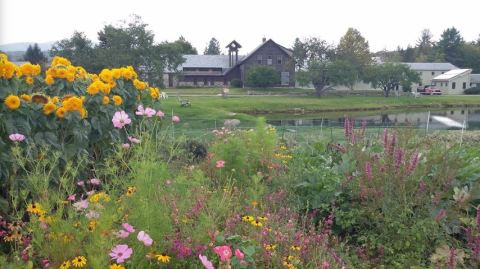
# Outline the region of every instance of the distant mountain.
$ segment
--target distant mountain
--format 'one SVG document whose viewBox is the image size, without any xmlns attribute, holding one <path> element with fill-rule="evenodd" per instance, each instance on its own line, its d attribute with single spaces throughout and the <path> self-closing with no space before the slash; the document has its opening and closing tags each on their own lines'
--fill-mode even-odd
<svg viewBox="0 0 480 269">
<path fill-rule="evenodd" d="M 29 45 L 32 45 L 36 42 L 17 42 L 19 43 L 14 43 L 4 44 L 0 45 L 0 50 L 5 52 L 16 51 L 26 51 Z M 39 46 L 42 51 L 46 51 L 50 50 L 52 46 L 55 42 L 46 42 L 42 43 L 38 43 Z"/>
</svg>

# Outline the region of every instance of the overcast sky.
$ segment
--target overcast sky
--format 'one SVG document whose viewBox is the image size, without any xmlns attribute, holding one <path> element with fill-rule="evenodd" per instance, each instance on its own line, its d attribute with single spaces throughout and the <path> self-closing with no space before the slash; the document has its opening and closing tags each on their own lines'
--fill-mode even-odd
<svg viewBox="0 0 480 269">
<path fill-rule="evenodd" d="M 77 1 L 61 0 L 0 0 L 0 44 L 19 42 L 48 42 L 70 37 L 74 30 L 85 32 L 90 39 L 96 41 L 97 33 L 105 24 L 114 23 L 126 18 L 131 14 L 139 14 L 155 35 L 156 41 L 173 40 L 182 35 L 202 53 L 209 39 L 216 36 L 223 47 L 234 38 L 243 46 L 241 52 L 246 53 L 258 45 L 263 37 L 271 38 L 284 46 L 291 47 L 295 37 L 318 36 L 330 42 L 338 43 L 339 39 L 349 27 L 357 28 L 369 42 L 372 51 L 387 49 L 394 49 L 398 46 L 414 45 L 422 29 L 429 28 L 437 40 L 444 29 L 455 26 L 467 41 L 476 40 L 480 33 L 478 14 L 480 9 L 480 1 L 476 0 L 331 0 L 177 0 L 170 1 L 158 0 L 81 0 Z"/>
</svg>

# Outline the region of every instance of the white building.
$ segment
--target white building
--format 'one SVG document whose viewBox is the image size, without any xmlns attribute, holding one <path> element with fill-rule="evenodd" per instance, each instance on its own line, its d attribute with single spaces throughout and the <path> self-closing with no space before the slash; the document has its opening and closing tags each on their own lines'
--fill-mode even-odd
<svg viewBox="0 0 480 269">
<path fill-rule="evenodd" d="M 470 76 L 473 69 L 454 69 L 437 76 L 432 79 L 432 84 L 441 90 L 443 94 L 463 94 L 464 90 L 470 87 Z"/>
<path fill-rule="evenodd" d="M 417 72 L 420 76 L 421 81 L 415 86 L 431 85 L 432 79 L 451 70 L 460 69 L 454 65 L 450 63 L 446 62 L 447 63 L 403 63 L 408 65 L 410 69 Z M 417 89 L 413 84 L 411 89 Z"/>
</svg>

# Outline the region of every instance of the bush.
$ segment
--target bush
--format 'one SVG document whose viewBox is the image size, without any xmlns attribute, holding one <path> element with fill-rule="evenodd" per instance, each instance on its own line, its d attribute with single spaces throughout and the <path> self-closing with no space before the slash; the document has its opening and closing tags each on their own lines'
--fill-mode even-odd
<svg viewBox="0 0 480 269">
<path fill-rule="evenodd" d="M 231 82 L 231 86 L 234 88 L 242 88 L 243 86 L 243 82 L 239 79 L 233 79 Z"/>
<path fill-rule="evenodd" d="M 277 71 L 272 68 L 263 66 L 256 66 L 258 67 L 253 67 L 247 70 L 246 77 L 246 85 L 250 87 L 259 87 L 263 88 L 278 85 L 280 82 L 280 75 Z"/>
<path fill-rule="evenodd" d="M 464 90 L 464 94 L 471 95 L 475 95 L 480 94 L 480 86 L 475 86 L 477 87 L 472 87 L 468 89 Z"/>
</svg>

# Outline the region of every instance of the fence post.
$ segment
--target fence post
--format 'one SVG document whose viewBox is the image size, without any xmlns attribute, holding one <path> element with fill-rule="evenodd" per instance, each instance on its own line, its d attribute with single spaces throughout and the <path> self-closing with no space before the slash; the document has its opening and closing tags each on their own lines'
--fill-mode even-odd
<svg viewBox="0 0 480 269">
<path fill-rule="evenodd" d="M 430 111 L 428 111 L 427 121 L 426 126 L 426 136 L 428 133 L 429 126 L 430 116 Z"/>
</svg>

